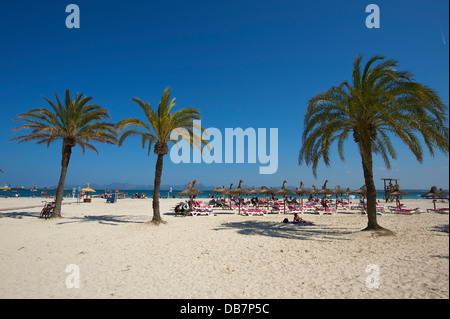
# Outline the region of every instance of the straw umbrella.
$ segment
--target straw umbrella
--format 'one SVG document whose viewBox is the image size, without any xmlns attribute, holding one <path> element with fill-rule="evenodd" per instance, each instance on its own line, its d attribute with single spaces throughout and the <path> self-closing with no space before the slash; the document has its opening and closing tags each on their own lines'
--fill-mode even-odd
<svg viewBox="0 0 450 319">
<path fill-rule="evenodd" d="M 301 195 L 301 206 L 303 206 L 303 194 L 311 194 L 311 193 L 310 189 L 304 189 L 304 184 L 302 180 L 300 183 L 300 188 L 296 188 L 295 193 L 299 195 Z"/>
<path fill-rule="evenodd" d="M 344 190 L 340 187 L 340 186 L 338 183 L 333 191 L 333 194 L 337 195 L 336 196 L 336 208 L 337 210 L 337 205 L 338 205 L 337 201 L 338 195 L 346 194 L 348 192 Z"/>
<path fill-rule="evenodd" d="M 188 187 L 184 190 L 178 193 L 178 195 L 185 196 L 194 196 L 199 194 L 203 192 L 202 191 L 195 188 L 195 184 L 196 186 L 198 183 L 195 179 L 193 182 L 189 182 L 189 183 Z"/>
<path fill-rule="evenodd" d="M 86 193 L 91 192 L 97 192 L 91 188 L 90 189 L 89 183 L 87 183 L 87 187 L 80 190 Z M 86 195 L 86 199 L 85 197 L 84 202 L 90 202 L 91 200 L 87 198 L 87 193 Z"/>
<path fill-rule="evenodd" d="M 395 185 L 394 187 L 394 191 L 390 192 L 389 195 L 394 196 L 396 197 L 397 207 L 400 208 L 400 203 L 399 196 L 408 195 L 409 193 L 410 192 L 403 191 L 400 189 L 400 185 Z"/>
<path fill-rule="evenodd" d="M 227 189 L 225 189 L 224 194 L 225 196 L 228 195 L 230 200 L 230 210 L 231 208 L 231 195 L 233 195 L 229 192 L 231 191 L 233 186 L 234 186 L 234 183 L 231 183 L 229 188 Z"/>
<path fill-rule="evenodd" d="M 318 190 L 314 184 L 312 186 L 313 189 L 309 192 L 311 193 L 309 194 L 318 195 L 319 190 Z"/>
<path fill-rule="evenodd" d="M 241 180 L 240 179 L 238 187 L 234 189 L 231 189 L 227 192 L 230 194 L 234 195 L 238 195 L 238 214 L 240 214 L 240 195 L 243 194 L 247 193 L 247 190 L 244 189 L 240 186 L 245 182 Z"/>
<path fill-rule="evenodd" d="M 260 194 L 262 192 L 254 186 L 252 186 L 252 188 L 249 192 L 249 194 L 256 195 Z"/>
<path fill-rule="evenodd" d="M 333 194 L 333 190 L 327 188 L 326 185 L 328 182 L 328 180 L 327 179 L 322 187 L 322 189 L 317 191 L 318 196 L 319 195 L 323 195 L 323 198 L 325 203 L 326 205 L 326 203 L 325 199 L 327 195 L 332 194 Z"/>
<path fill-rule="evenodd" d="M 436 211 L 436 197 L 440 196 L 439 195 L 439 191 L 438 191 L 436 186 L 432 186 L 429 192 L 421 195 L 421 197 L 425 197 L 424 198 L 428 197 L 432 197 L 433 199 L 434 208 Z"/>
<path fill-rule="evenodd" d="M 217 187 L 216 192 L 217 190 L 217 193 L 221 194 L 223 200 L 225 200 L 225 197 L 227 192 L 227 188 L 224 186 L 220 187 Z"/>
<path fill-rule="evenodd" d="M 195 196 L 201 193 L 202 193 L 202 191 L 195 188 L 195 184 L 196 186 L 198 183 L 195 179 L 193 182 L 189 182 L 189 183 L 188 187 L 184 190 L 178 193 L 180 195 L 185 196 L 189 196 L 191 205 L 192 206 L 193 195 L 194 196 Z"/>
<path fill-rule="evenodd" d="M 346 192 L 347 196 L 347 201 L 349 204 L 350 201 L 349 196 L 352 192 L 350 188 L 347 188 Z"/>
<path fill-rule="evenodd" d="M 358 189 L 351 192 L 350 194 L 358 194 L 362 196 L 363 200 L 363 208 L 364 210 L 365 202 L 364 204 L 364 199 L 367 194 L 367 190 L 366 185 L 364 185 Z"/>
<path fill-rule="evenodd" d="M 267 194 L 271 194 L 272 192 L 273 191 L 266 186 L 261 186 L 260 190 L 260 194 L 263 194 L 264 195 L 264 199 L 265 199 L 265 195 Z M 267 203 L 266 201 L 267 205 L 266 207 L 268 207 L 268 200 Z"/>
<path fill-rule="evenodd" d="M 333 190 L 327 188 L 326 185 L 328 182 L 328 181 L 327 179 L 322 187 L 322 189 L 317 192 L 320 195 L 326 195 L 333 194 Z"/>
<path fill-rule="evenodd" d="M 285 208 L 286 200 L 286 195 L 289 194 L 295 194 L 295 192 L 286 188 L 285 184 L 287 183 L 286 179 L 283 183 L 282 188 L 275 193 L 275 194 L 280 195 L 284 196 L 283 197 L 284 209 L 284 213 L 286 212 Z"/>
<path fill-rule="evenodd" d="M 221 187 L 217 186 L 216 187 L 215 186 L 213 190 L 210 191 L 217 194 L 220 193 L 220 188 Z"/>
<path fill-rule="evenodd" d="M 260 190 L 258 189 L 254 186 L 252 186 L 252 189 L 248 191 L 248 194 L 252 195 L 256 195 L 255 201 L 256 207 L 258 204 L 258 200 L 257 195 L 260 194 Z"/>
<path fill-rule="evenodd" d="M 446 192 L 441 188 L 440 189 L 438 192 L 438 196 L 441 197 L 442 197 L 449 194 Z"/>
</svg>

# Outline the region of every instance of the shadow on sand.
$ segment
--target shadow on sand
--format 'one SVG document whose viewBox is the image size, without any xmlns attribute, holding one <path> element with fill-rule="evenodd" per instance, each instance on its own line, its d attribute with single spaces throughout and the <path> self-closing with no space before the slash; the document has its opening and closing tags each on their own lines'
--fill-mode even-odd
<svg viewBox="0 0 450 319">
<path fill-rule="evenodd" d="M 64 224 L 75 223 L 94 222 L 98 222 L 99 224 L 110 225 L 116 226 L 120 224 L 127 224 L 131 223 L 138 224 L 142 224 L 150 220 L 146 216 L 124 215 L 88 215 L 81 217 L 71 217 L 58 219 L 60 225 Z"/>
<path fill-rule="evenodd" d="M 449 233 L 449 225 L 447 224 L 443 224 L 445 225 L 433 226 L 431 230 L 436 232 L 448 235 Z"/>
<path fill-rule="evenodd" d="M 5 213 L 0 213 L 0 218 L 8 218 L 21 219 L 25 217 L 28 217 L 39 218 L 40 214 L 40 212 L 9 212 Z"/>
<path fill-rule="evenodd" d="M 144 223 L 149 221 L 149 216 L 129 215 L 86 215 L 88 216 L 74 217 L 65 217 L 54 219 L 42 219 L 43 222 L 47 222 L 54 221 L 59 225 L 74 223 L 97 222 L 101 224 L 110 225 L 117 225 L 125 223 L 134 223 L 139 224 Z M 21 219 L 27 217 L 35 218 L 39 219 L 40 215 L 40 212 L 10 212 L 6 213 L 0 213 L 0 218 L 8 218 Z"/>
<path fill-rule="evenodd" d="M 262 221 L 255 221 L 252 220 L 248 221 L 223 223 L 220 227 L 213 229 L 216 231 L 220 231 L 233 229 L 237 231 L 238 234 L 250 236 L 266 236 L 276 238 L 306 240 L 330 241 L 333 240 L 351 240 L 348 238 L 344 238 L 344 235 L 352 234 L 354 231 L 347 228 L 340 228 L 336 226 L 324 225 L 311 225 Z"/>
</svg>

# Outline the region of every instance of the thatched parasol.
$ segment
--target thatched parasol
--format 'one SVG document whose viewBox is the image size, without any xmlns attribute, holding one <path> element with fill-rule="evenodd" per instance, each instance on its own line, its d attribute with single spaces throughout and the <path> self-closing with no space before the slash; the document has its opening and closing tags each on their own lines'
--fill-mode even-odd
<svg viewBox="0 0 450 319">
<path fill-rule="evenodd" d="M 363 186 L 356 190 L 350 192 L 350 194 L 358 194 L 362 196 L 363 200 L 363 210 L 365 205 L 364 199 L 367 194 L 367 190 L 366 185 L 363 185 Z"/>
<path fill-rule="evenodd" d="M 264 196 L 265 199 L 265 195 L 268 194 L 272 194 L 272 190 L 270 189 L 266 186 L 261 186 L 260 190 L 260 194 L 263 194 Z M 267 208 L 268 206 L 268 200 L 267 202 Z"/>
<path fill-rule="evenodd" d="M 333 190 L 327 188 L 326 185 L 328 182 L 328 181 L 327 179 L 322 187 L 322 189 L 317 192 L 317 194 L 322 195 L 326 195 L 333 194 Z"/>
<path fill-rule="evenodd" d="M 331 193 L 336 195 L 336 210 L 337 208 L 337 204 L 338 206 L 337 201 L 338 195 L 347 194 L 347 191 L 343 190 L 340 186 L 338 183 L 335 188 Z"/>
<path fill-rule="evenodd" d="M 301 204 L 303 207 L 303 194 L 311 194 L 311 190 L 309 189 L 304 189 L 304 184 L 302 180 L 300 183 L 300 188 L 296 188 L 295 193 L 301 196 Z"/>
<path fill-rule="evenodd" d="M 233 187 L 234 183 L 231 183 L 229 188 L 227 190 L 224 186 L 224 192 L 223 190 L 224 197 L 228 195 L 230 200 L 230 210 L 231 208 L 231 197 L 232 193 L 231 195 L 230 190 L 232 190 L 232 185 Z"/>
<path fill-rule="evenodd" d="M 283 183 L 282 188 L 275 193 L 275 194 L 280 195 L 284 196 L 283 197 L 284 209 L 284 213 L 285 211 L 286 195 L 291 194 L 295 194 L 295 192 L 291 190 L 287 189 L 285 185 L 286 185 L 287 181 L 285 180 Z"/>
<path fill-rule="evenodd" d="M 258 189 L 254 186 L 252 186 L 252 188 L 249 192 L 249 194 L 253 194 L 256 195 L 261 193 L 259 189 Z"/>
<path fill-rule="evenodd" d="M 421 195 L 421 197 L 432 197 L 433 199 L 434 209 L 436 209 L 436 198 L 440 196 L 439 193 L 439 192 L 436 186 L 432 186 L 429 192 Z"/>
<path fill-rule="evenodd" d="M 220 193 L 220 188 L 221 187 L 217 186 L 215 187 L 213 188 L 215 189 L 211 190 L 211 192 L 216 193 Z"/>
<path fill-rule="evenodd" d="M 363 196 L 367 195 L 367 190 L 366 185 L 363 185 L 362 187 L 357 190 L 353 191 L 352 190 L 350 194 L 356 194 L 363 195 Z"/>
<path fill-rule="evenodd" d="M 189 183 L 188 187 L 184 190 L 178 193 L 178 195 L 183 196 L 195 196 L 201 193 L 202 193 L 202 191 L 195 188 L 195 184 L 196 186 L 198 183 L 195 179 L 193 182 L 189 182 Z"/>
<path fill-rule="evenodd" d="M 438 196 L 441 197 L 442 197 L 449 194 L 446 192 L 441 188 L 440 189 L 438 192 Z"/>
<path fill-rule="evenodd" d="M 88 192 L 97 192 L 91 188 L 90 189 L 89 183 L 87 183 L 87 187 L 82 189 L 81 190 L 81 191 Z"/>
<path fill-rule="evenodd" d="M 245 182 L 241 180 L 240 179 L 238 187 L 234 189 L 230 189 L 228 192 L 228 194 L 233 195 L 238 195 L 238 212 L 240 215 L 240 195 L 242 194 L 246 194 L 247 192 L 248 191 L 244 189 L 240 186 Z"/>
<path fill-rule="evenodd" d="M 223 187 L 218 187 L 217 190 L 218 193 L 222 194 L 222 195 L 224 199 L 227 191 L 227 190 L 225 186 L 221 186 Z"/>
<path fill-rule="evenodd" d="M 318 190 L 314 184 L 312 186 L 313 189 L 309 192 L 311 193 L 309 194 L 318 195 L 319 189 Z"/>
<path fill-rule="evenodd" d="M 190 205 L 192 208 L 192 203 L 193 197 L 203 192 L 195 188 L 195 184 L 196 186 L 198 183 L 195 179 L 193 182 L 189 182 L 189 183 L 188 187 L 184 190 L 178 193 L 178 195 L 183 196 L 189 196 L 190 198 Z"/>
<path fill-rule="evenodd" d="M 397 207 L 400 208 L 400 202 L 399 197 L 404 195 L 408 195 L 409 193 L 410 192 L 402 191 L 400 188 L 400 184 L 399 186 L 398 184 L 393 186 L 395 190 L 389 193 L 390 196 L 394 196 L 396 197 Z"/>
<path fill-rule="evenodd" d="M 90 202 L 91 200 L 91 199 L 87 197 L 88 195 L 87 193 L 92 192 L 92 193 L 97 192 L 94 189 L 90 188 L 89 183 L 87 183 L 87 187 L 80 190 L 86 193 L 86 197 L 85 198 L 83 201 L 86 202 Z"/>
</svg>

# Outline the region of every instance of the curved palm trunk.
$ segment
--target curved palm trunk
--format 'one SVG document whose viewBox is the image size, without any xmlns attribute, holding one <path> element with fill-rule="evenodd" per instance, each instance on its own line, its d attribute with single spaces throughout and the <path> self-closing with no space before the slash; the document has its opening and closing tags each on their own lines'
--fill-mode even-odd
<svg viewBox="0 0 450 319">
<path fill-rule="evenodd" d="M 164 154 L 158 154 L 155 170 L 154 186 L 153 197 L 153 217 L 152 222 L 158 224 L 162 221 L 160 213 L 159 197 L 160 193 L 159 191 L 161 182 L 161 178 L 163 166 L 163 160 Z"/>
<path fill-rule="evenodd" d="M 373 177 L 373 168 L 372 153 L 370 145 L 366 150 L 367 152 L 366 158 L 368 159 L 366 163 L 363 159 L 362 164 L 364 173 L 365 183 L 367 190 L 367 204 L 368 226 L 363 230 L 384 230 L 384 228 L 378 225 L 377 221 L 376 206 L 376 190 Z"/>
<path fill-rule="evenodd" d="M 72 146 L 69 145 L 63 142 L 62 155 L 61 168 L 61 172 L 57 190 L 56 197 L 55 201 L 56 203 L 55 209 L 53 214 L 52 217 L 61 217 L 61 208 L 64 191 L 65 177 L 66 179 L 67 170 L 70 159 L 71 154 Z"/>
</svg>

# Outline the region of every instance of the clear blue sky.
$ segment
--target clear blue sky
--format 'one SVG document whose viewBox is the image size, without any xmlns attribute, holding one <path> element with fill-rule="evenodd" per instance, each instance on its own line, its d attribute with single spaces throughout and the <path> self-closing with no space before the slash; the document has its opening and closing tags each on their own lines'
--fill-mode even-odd
<svg viewBox="0 0 450 319">
<path fill-rule="evenodd" d="M 18 114 L 33 108 L 47 106 L 42 95 L 54 100 L 54 94 L 63 95 L 66 88 L 93 97 L 95 102 L 110 110 L 111 120 L 115 122 L 126 117 L 142 117 L 141 109 L 130 99 L 136 96 L 156 106 L 165 87 L 171 87 L 179 107 L 195 107 L 200 110 L 204 127 L 231 128 L 278 128 L 279 142 L 279 168 L 275 175 L 259 175 L 259 164 L 175 164 L 165 157 L 162 184 L 182 184 L 195 178 L 205 185 L 229 185 L 243 179 L 246 187 L 263 185 L 280 186 L 285 179 L 292 186 L 297 186 L 302 179 L 308 188 L 313 184 L 322 185 L 325 179 L 330 179 L 329 186 L 358 187 L 364 184 L 360 158 L 350 138 L 346 146 L 346 160 L 343 164 L 334 153 L 331 167 L 319 166 L 317 180 L 313 177 L 311 167 L 297 165 L 307 101 L 314 95 L 350 77 L 354 57 L 360 53 L 366 60 L 377 53 L 398 60 L 400 69 L 412 71 L 416 76 L 416 80 L 435 89 L 448 106 L 449 98 L 449 2 L 445 0 L 423 1 L 337 0 L 301 1 L 95 1 L 76 0 L 71 2 L 45 1 L 4 1 L 0 8 L 0 131 L 1 167 L 0 184 L 51 186 L 57 185 L 60 172 L 61 144 L 57 142 L 49 147 L 32 143 L 20 144 L 8 140 L 14 136 L 10 131 L 20 123 L 12 121 Z M 119 181 L 140 184 L 153 184 L 156 157 L 142 149 L 138 140 L 129 139 L 122 147 L 97 145 L 100 155 L 88 151 L 83 157 L 80 147 L 74 149 L 65 183 L 83 185 L 87 182 L 105 184 Z M 449 161 L 447 156 L 438 153 L 434 158 L 426 155 L 423 164 L 419 164 L 405 147 L 395 141 L 399 156 L 391 171 L 386 170 L 381 159 L 375 158 L 374 173 L 377 188 L 382 186 L 381 177 L 398 177 L 403 188 L 428 188 L 432 185 L 449 188 Z M 366 4 L 375 3 L 380 7 L 381 29 L 369 29 L 365 26 Z M 66 29 L 66 5 L 76 3 L 81 10 L 80 29 Z"/>
</svg>

